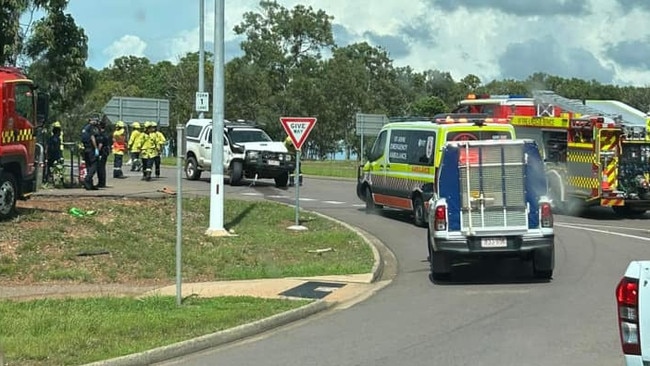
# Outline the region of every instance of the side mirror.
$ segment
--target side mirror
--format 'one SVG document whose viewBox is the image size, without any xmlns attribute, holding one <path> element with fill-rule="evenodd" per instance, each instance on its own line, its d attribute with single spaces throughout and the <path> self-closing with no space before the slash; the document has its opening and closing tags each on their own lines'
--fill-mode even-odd
<svg viewBox="0 0 650 366">
<path fill-rule="evenodd" d="M 36 124 L 40 126 L 44 125 L 48 121 L 49 113 L 49 95 L 46 93 L 37 92 L 36 111 Z"/>
</svg>

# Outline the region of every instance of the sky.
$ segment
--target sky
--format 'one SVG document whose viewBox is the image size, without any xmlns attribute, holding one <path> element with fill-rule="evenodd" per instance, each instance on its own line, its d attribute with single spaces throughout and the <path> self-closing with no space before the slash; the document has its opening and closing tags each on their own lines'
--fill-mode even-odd
<svg viewBox="0 0 650 366">
<path fill-rule="evenodd" d="M 364 41 L 387 50 L 395 66 L 410 66 L 418 71 L 433 69 L 450 72 L 457 81 L 468 74 L 476 74 L 484 82 L 506 78 L 523 79 L 535 72 L 543 72 L 569 78 L 594 79 L 604 83 L 640 86 L 650 86 L 650 0 L 369 0 L 277 0 L 280 4 L 289 9 L 300 3 L 324 11 L 333 17 L 334 41 L 340 46 Z M 188 52 L 196 52 L 199 48 L 199 0 L 70 0 L 67 10 L 84 30 L 89 38 L 89 66 L 100 69 L 110 65 L 114 58 L 127 55 L 144 56 L 155 62 L 165 60 L 175 61 Z M 244 12 L 258 10 L 259 0 L 225 0 L 225 61 L 242 54 L 239 46 L 241 40 L 231 29 L 242 21 Z M 206 50 L 211 51 L 213 46 L 214 0 L 206 2 Z"/>
</svg>

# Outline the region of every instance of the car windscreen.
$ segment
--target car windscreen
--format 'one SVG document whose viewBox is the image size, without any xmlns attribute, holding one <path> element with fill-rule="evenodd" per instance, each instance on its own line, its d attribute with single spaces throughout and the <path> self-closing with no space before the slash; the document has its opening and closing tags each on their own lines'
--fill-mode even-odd
<svg viewBox="0 0 650 366">
<path fill-rule="evenodd" d="M 259 142 L 269 142 L 273 140 L 262 130 L 252 130 L 234 129 L 229 131 L 228 135 L 232 143 L 236 143 Z"/>
<path fill-rule="evenodd" d="M 502 131 L 487 130 L 481 129 L 482 130 L 466 131 L 451 131 L 447 133 L 446 137 L 446 141 L 460 141 L 483 140 L 505 140 L 512 139 L 511 133 L 507 131 L 500 130 Z"/>
</svg>

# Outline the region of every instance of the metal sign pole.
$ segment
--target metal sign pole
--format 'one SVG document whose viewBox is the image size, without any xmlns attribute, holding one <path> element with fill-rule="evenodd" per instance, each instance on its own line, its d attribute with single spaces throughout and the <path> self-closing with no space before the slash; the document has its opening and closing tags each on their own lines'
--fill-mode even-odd
<svg viewBox="0 0 650 366">
<path fill-rule="evenodd" d="M 296 192 L 295 197 L 295 226 L 300 228 L 299 211 L 300 211 L 299 207 L 300 185 L 300 175 L 299 177 L 300 168 L 301 150 L 296 150 L 296 164 L 294 176 L 294 186 L 296 187 L 295 192 Z"/>
<path fill-rule="evenodd" d="M 176 302 L 179 307 L 182 303 L 182 251 L 182 185 L 183 163 L 183 145 L 184 125 L 180 124 L 176 126 L 177 134 L 177 189 L 176 194 L 177 200 L 176 207 L 177 205 L 176 232 Z"/>
</svg>

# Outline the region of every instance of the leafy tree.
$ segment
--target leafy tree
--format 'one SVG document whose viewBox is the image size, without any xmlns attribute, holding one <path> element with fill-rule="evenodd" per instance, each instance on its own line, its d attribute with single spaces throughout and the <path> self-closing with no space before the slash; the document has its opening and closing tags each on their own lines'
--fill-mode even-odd
<svg viewBox="0 0 650 366">
<path fill-rule="evenodd" d="M 431 117 L 439 113 L 443 113 L 449 110 L 442 99 L 436 96 L 429 96 L 427 97 L 423 97 L 417 100 L 412 106 L 412 114 L 418 116 L 424 116 Z"/>
</svg>

